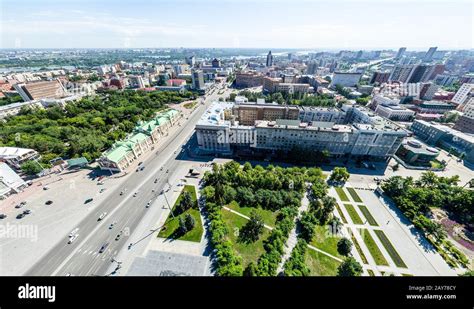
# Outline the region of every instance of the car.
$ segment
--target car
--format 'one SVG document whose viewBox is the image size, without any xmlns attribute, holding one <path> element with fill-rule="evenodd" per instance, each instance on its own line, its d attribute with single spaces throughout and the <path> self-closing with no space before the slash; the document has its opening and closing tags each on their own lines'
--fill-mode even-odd
<svg viewBox="0 0 474 309">
<path fill-rule="evenodd" d="M 49 200 L 45 202 L 46 205 L 50 205 L 54 202 L 50 200 Z"/>
<path fill-rule="evenodd" d="M 99 253 L 103 253 L 109 245 L 109 242 L 107 242 L 103 244 L 99 250 Z"/>
<path fill-rule="evenodd" d="M 31 210 L 27 209 L 23 211 L 23 214 L 28 215 L 26 214 L 31 214 Z"/>
<path fill-rule="evenodd" d="M 14 207 L 17 209 L 21 208 L 22 207 L 24 206 L 22 204 L 18 204 Z"/>
<path fill-rule="evenodd" d="M 154 182 L 156 184 L 158 180 L 159 179 L 155 179 Z"/>
<path fill-rule="evenodd" d="M 21 219 L 26 216 L 24 215 L 26 214 L 21 213 L 17 215 L 16 218 L 17 219 Z"/>
<path fill-rule="evenodd" d="M 111 223 L 109 227 L 109 229 L 112 229 L 115 225 L 117 222 L 115 221 Z"/>
<path fill-rule="evenodd" d="M 20 204 L 20 205 L 24 205 L 23 206 L 27 204 L 27 202 L 26 201 L 22 201 Z"/>
<path fill-rule="evenodd" d="M 115 239 L 116 241 L 120 240 L 121 236 L 123 232 L 122 231 L 118 234 L 117 235 Z"/>
<path fill-rule="evenodd" d="M 138 191 L 134 193 L 133 196 L 134 197 L 136 197 L 138 193 Z"/>
<path fill-rule="evenodd" d="M 44 190 L 48 190 L 50 188 L 48 186 L 44 186 L 43 189 Z"/>
<path fill-rule="evenodd" d="M 8 217 L 7 216 L 6 214 L 0 214 L 0 219 L 4 219 Z"/>
<path fill-rule="evenodd" d="M 121 197 L 124 193 L 122 190 L 120 193 Z"/>
<path fill-rule="evenodd" d="M 149 208 L 152 202 L 151 200 L 146 204 L 146 208 Z"/>
<path fill-rule="evenodd" d="M 107 214 L 107 212 L 104 212 L 99 216 L 98 221 L 99 221 L 103 220 Z"/>
<path fill-rule="evenodd" d="M 72 243 L 77 239 L 79 235 L 78 234 L 74 234 L 76 235 L 71 236 L 68 241 L 68 244 L 71 244 Z"/>
<path fill-rule="evenodd" d="M 143 162 L 139 162 L 138 165 L 139 166 L 143 164 Z"/>
<path fill-rule="evenodd" d="M 104 185 L 104 182 L 100 181 L 102 182 L 98 182 L 98 185 Z"/>
<path fill-rule="evenodd" d="M 99 192 L 99 193 L 103 193 L 106 189 L 107 188 L 102 188 Z"/>
<path fill-rule="evenodd" d="M 76 235 L 79 229 L 80 228 L 76 228 L 72 230 L 69 235 L 70 238 Z"/>
<path fill-rule="evenodd" d="M 93 201 L 93 198 L 89 198 L 85 200 L 84 204 L 87 204 Z"/>
<path fill-rule="evenodd" d="M 169 170 L 167 168 L 166 173 L 169 173 Z"/>
<path fill-rule="evenodd" d="M 139 171 L 143 171 L 145 167 L 143 164 L 142 167 L 141 165 L 139 169 L 141 170 Z"/>
</svg>

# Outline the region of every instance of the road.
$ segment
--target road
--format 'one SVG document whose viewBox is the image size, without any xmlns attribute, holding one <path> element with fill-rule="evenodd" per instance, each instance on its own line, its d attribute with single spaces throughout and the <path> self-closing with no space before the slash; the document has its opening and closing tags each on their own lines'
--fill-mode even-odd
<svg viewBox="0 0 474 309">
<path fill-rule="evenodd" d="M 77 227 L 79 236 L 72 244 L 68 244 L 68 234 L 64 236 L 52 249 L 27 271 L 25 275 L 36 276 L 63 276 L 68 274 L 84 276 L 97 275 L 104 275 L 121 248 L 130 244 L 126 240 L 149 210 L 146 206 L 149 201 L 154 201 L 160 192 L 169 189 L 168 180 L 173 177 L 173 172 L 180 162 L 178 158 L 183 150 L 182 145 L 186 143 L 193 134 L 195 125 L 211 102 L 215 101 L 221 96 L 226 97 L 232 90 L 228 89 L 220 96 L 216 90 L 205 99 L 205 104 L 199 104 L 188 120 L 181 120 L 182 126 L 177 130 L 171 133 L 167 143 L 155 147 L 159 155 L 151 156 L 143 163 L 145 169 L 139 172 L 131 171 L 132 175 L 125 179 L 123 185 L 118 188 L 111 194 L 109 199 L 91 209 L 91 213 L 77 226 L 72 226 L 71 230 Z M 105 243 L 109 244 L 103 253 L 99 253 L 99 250 Z M 103 220 L 99 221 L 99 216 L 104 212 L 108 213 Z M 116 241 L 116 236 L 122 231 L 121 237 Z M 123 195 L 119 195 L 121 191 L 125 191 Z M 160 207 L 155 204 L 150 207 Z M 112 222 L 116 222 L 111 229 Z M 134 198 L 134 192 L 138 192 Z"/>
</svg>

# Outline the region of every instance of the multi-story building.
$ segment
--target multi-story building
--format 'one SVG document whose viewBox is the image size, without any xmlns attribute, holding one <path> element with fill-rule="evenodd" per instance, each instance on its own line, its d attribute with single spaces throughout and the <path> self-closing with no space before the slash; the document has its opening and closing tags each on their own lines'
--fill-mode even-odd
<svg viewBox="0 0 474 309">
<path fill-rule="evenodd" d="M 0 147 L 0 160 L 7 162 L 11 166 L 17 169 L 19 169 L 23 163 L 33 160 L 37 160 L 42 157 L 36 151 L 32 149 L 12 147 Z"/>
<path fill-rule="evenodd" d="M 294 149 L 329 151 L 332 156 L 346 156 L 369 157 L 380 159 L 386 159 L 392 156 L 397 150 L 407 133 L 387 120 L 373 114 L 368 110 L 362 107 L 344 106 L 334 120 L 341 121 L 340 117 L 345 117 L 342 124 L 324 121 L 303 122 L 299 119 L 287 119 L 295 117 L 279 118 L 281 111 L 271 115 L 276 120 L 259 120 L 252 111 L 252 116 L 247 118 L 243 122 L 234 111 L 235 103 L 220 103 L 216 102 L 206 112 L 196 126 L 196 131 L 199 148 L 202 152 L 231 154 L 235 150 L 241 150 L 274 153 L 281 151 L 290 151 Z M 296 107 L 299 117 L 305 120 L 310 117 L 304 107 Z M 319 115 L 312 119 L 324 119 Z M 331 109 L 332 116 L 336 115 L 335 111 Z"/>
<path fill-rule="evenodd" d="M 193 89 L 200 90 L 204 89 L 205 88 L 203 71 L 201 70 L 196 69 L 192 71 L 192 83 Z"/>
<path fill-rule="evenodd" d="M 281 105 L 274 103 L 254 103 L 244 102 L 242 103 L 234 104 L 232 108 L 232 114 L 238 119 L 240 124 L 245 125 L 252 125 L 258 120 L 264 120 L 273 121 L 277 119 L 298 119 L 299 115 L 299 110 L 297 106 L 293 106 Z"/>
<path fill-rule="evenodd" d="M 430 47 L 426 54 L 425 55 L 423 59 L 424 61 L 428 61 L 427 62 L 432 60 L 433 56 L 435 53 L 437 49 L 437 47 Z"/>
<path fill-rule="evenodd" d="M 473 102 L 473 104 L 467 105 L 464 109 L 464 113 L 458 120 L 453 128 L 461 132 L 469 134 L 474 134 L 474 102 L 474 98 L 470 98 Z"/>
<path fill-rule="evenodd" d="M 465 106 L 465 105 L 469 100 L 469 98 L 474 97 L 474 84 L 469 84 L 465 83 L 460 87 L 451 101 L 452 102 L 458 105 L 458 110 L 462 111 Z"/>
<path fill-rule="evenodd" d="M 443 74 L 439 74 L 434 78 L 434 82 L 439 85 L 442 86 L 450 86 L 459 79 L 457 75 Z"/>
<path fill-rule="evenodd" d="M 432 145 L 438 146 L 452 153 L 459 155 L 463 154 L 465 160 L 474 163 L 474 137 L 472 136 L 451 128 L 447 126 L 431 122 L 427 122 L 423 120 L 415 120 L 410 128 L 417 137 L 429 144 Z"/>
<path fill-rule="evenodd" d="M 436 92 L 438 91 L 439 87 L 437 84 L 433 83 L 429 82 L 431 83 L 422 83 L 420 87 L 419 98 L 423 100 L 432 100 Z"/>
<path fill-rule="evenodd" d="M 394 81 L 407 82 L 413 70 L 414 66 L 409 64 L 405 65 L 401 64 L 397 64 L 393 68 L 389 78 L 390 81 Z"/>
<path fill-rule="evenodd" d="M 17 193 L 21 192 L 24 188 L 28 187 L 27 183 L 13 170 L 9 167 L 6 163 L 0 162 L 0 199 L 4 199 L 13 193 Z"/>
<path fill-rule="evenodd" d="M 19 94 L 25 102 L 27 101 L 45 99 L 53 99 L 62 98 L 66 96 L 67 94 L 66 90 L 62 84 L 59 79 L 56 79 L 52 81 L 40 81 L 27 83 L 15 84 L 13 87 Z"/>
<path fill-rule="evenodd" d="M 299 109 L 299 121 L 308 123 L 319 122 L 331 122 L 337 124 L 344 124 L 348 113 L 337 108 L 325 108 L 321 107 L 301 106 Z"/>
<path fill-rule="evenodd" d="M 390 72 L 374 72 L 371 78 L 370 83 L 371 84 L 377 83 L 378 84 L 382 84 L 388 82 L 390 76 Z"/>
<path fill-rule="evenodd" d="M 424 101 L 416 107 L 416 109 L 419 113 L 436 114 L 443 114 L 446 112 L 456 109 L 456 105 L 447 102 L 441 101 Z"/>
<path fill-rule="evenodd" d="M 405 108 L 399 105 L 393 104 L 379 104 L 375 110 L 376 113 L 381 116 L 391 120 L 398 121 L 409 121 L 413 119 L 415 115 L 415 112 L 411 110 Z"/>
<path fill-rule="evenodd" d="M 403 57 L 403 56 L 406 51 L 406 47 L 403 47 L 399 48 L 399 49 L 395 57 L 395 59 L 399 59 Z"/>
<path fill-rule="evenodd" d="M 309 84 L 291 83 L 278 83 L 275 87 L 275 92 L 290 93 L 300 93 L 305 94 L 311 91 L 312 89 Z"/>
<path fill-rule="evenodd" d="M 267 55 L 266 62 L 266 66 L 269 67 L 273 66 L 273 56 L 270 50 L 269 53 Z"/>
<path fill-rule="evenodd" d="M 347 87 L 353 87 L 357 85 L 362 75 L 361 73 L 340 72 L 335 72 L 332 79 L 331 86 L 342 85 L 340 86 Z"/>
<path fill-rule="evenodd" d="M 253 72 L 242 72 L 236 73 L 235 87 L 239 88 L 246 88 L 262 86 L 264 82 L 264 76 L 259 73 L 255 72 L 251 71 Z"/>
<path fill-rule="evenodd" d="M 182 115 L 176 110 L 171 109 L 157 115 L 154 119 L 146 122 L 141 122 L 137 125 L 132 133 L 125 139 L 116 143 L 99 158 L 98 162 L 101 169 L 113 172 L 121 172 L 128 168 L 133 161 L 137 160 L 140 156 L 148 151 L 158 143 L 161 137 L 165 136 L 170 127 L 173 126 Z"/>
</svg>

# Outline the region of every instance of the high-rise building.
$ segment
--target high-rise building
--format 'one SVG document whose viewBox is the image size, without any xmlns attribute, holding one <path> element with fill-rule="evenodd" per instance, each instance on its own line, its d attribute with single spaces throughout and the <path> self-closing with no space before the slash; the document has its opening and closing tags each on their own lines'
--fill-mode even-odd
<svg viewBox="0 0 474 309">
<path fill-rule="evenodd" d="M 388 82 L 390 76 L 390 72 L 374 72 L 370 81 L 370 84 L 379 83 L 377 84 L 382 84 Z"/>
<path fill-rule="evenodd" d="M 192 71 L 192 82 L 193 88 L 197 90 L 201 90 L 204 89 L 204 78 L 203 71 L 201 70 L 197 70 L 197 69 Z"/>
<path fill-rule="evenodd" d="M 413 65 L 404 65 L 398 64 L 394 66 L 394 67 L 389 78 L 390 81 L 394 81 L 407 82 L 409 78 L 410 77 L 414 67 Z"/>
<path fill-rule="evenodd" d="M 470 98 L 474 96 L 474 84 L 470 84 L 464 83 L 458 90 L 452 100 L 453 103 L 458 104 L 458 108 L 457 109 L 462 111 L 465 106 L 465 102 L 466 104 L 468 102 Z"/>
<path fill-rule="evenodd" d="M 344 87 L 353 87 L 357 85 L 362 75 L 361 73 L 338 72 L 335 72 L 332 79 L 331 86 L 340 85 Z"/>
<path fill-rule="evenodd" d="M 186 64 L 190 65 L 192 67 L 196 66 L 195 65 L 195 56 L 193 55 L 185 58 Z"/>
<path fill-rule="evenodd" d="M 406 50 L 406 47 L 401 47 L 398 51 L 396 57 L 395 55 L 395 59 L 400 59 L 404 54 Z"/>
<path fill-rule="evenodd" d="M 437 47 L 430 47 L 426 54 L 425 55 L 423 59 L 425 61 L 431 61 L 437 49 Z"/>
<path fill-rule="evenodd" d="M 432 66 L 424 64 L 420 64 L 420 65 L 415 66 L 411 73 L 411 74 L 407 82 L 410 83 L 415 83 L 422 82 L 429 79 L 427 77 L 431 76 L 431 72 L 430 71 L 432 68 Z"/>
<path fill-rule="evenodd" d="M 472 103 L 468 105 L 464 108 L 464 114 L 459 118 L 454 127 L 454 129 L 455 129 L 461 132 L 470 134 L 474 134 L 474 98 L 469 99 Z"/>
<path fill-rule="evenodd" d="M 267 55 L 266 62 L 266 66 L 269 67 L 273 66 L 273 56 L 270 50 L 269 53 Z"/>
</svg>

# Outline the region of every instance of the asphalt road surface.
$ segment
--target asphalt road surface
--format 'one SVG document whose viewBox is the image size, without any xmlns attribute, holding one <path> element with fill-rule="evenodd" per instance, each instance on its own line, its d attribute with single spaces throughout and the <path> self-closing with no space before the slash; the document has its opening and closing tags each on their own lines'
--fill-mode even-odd
<svg viewBox="0 0 474 309">
<path fill-rule="evenodd" d="M 114 258 L 123 246 L 129 246 L 128 237 L 148 212 L 147 203 L 151 201 L 151 207 L 161 207 L 152 203 L 163 190 L 169 190 L 168 180 L 179 163 L 178 156 L 185 150 L 181 148 L 193 134 L 195 125 L 209 104 L 219 97 L 217 89 L 213 94 L 208 96 L 204 105 L 200 104 L 187 121 L 182 118 L 180 127 L 170 135 L 166 143 L 154 148 L 159 154 L 155 156 L 150 156 L 143 164 L 146 168 L 141 172 L 128 171 L 133 174 L 129 176 L 120 187 L 110 194 L 110 198 L 93 208 L 86 218 L 77 226 L 71 226 L 71 230 L 78 228 L 78 237 L 72 244 L 68 244 L 68 234 L 26 272 L 26 276 L 64 276 L 69 274 L 83 276 L 105 275 L 107 270 L 114 261 Z M 100 215 L 104 212 L 108 213 L 103 220 L 98 220 Z M 108 244 L 103 253 L 99 252 L 103 244 Z M 223 96 L 227 95 L 230 91 L 225 91 Z M 123 195 L 119 195 L 121 191 L 125 191 Z M 117 235 L 121 233 L 120 237 L 116 240 Z M 115 223 L 111 229 L 111 223 Z"/>
</svg>

